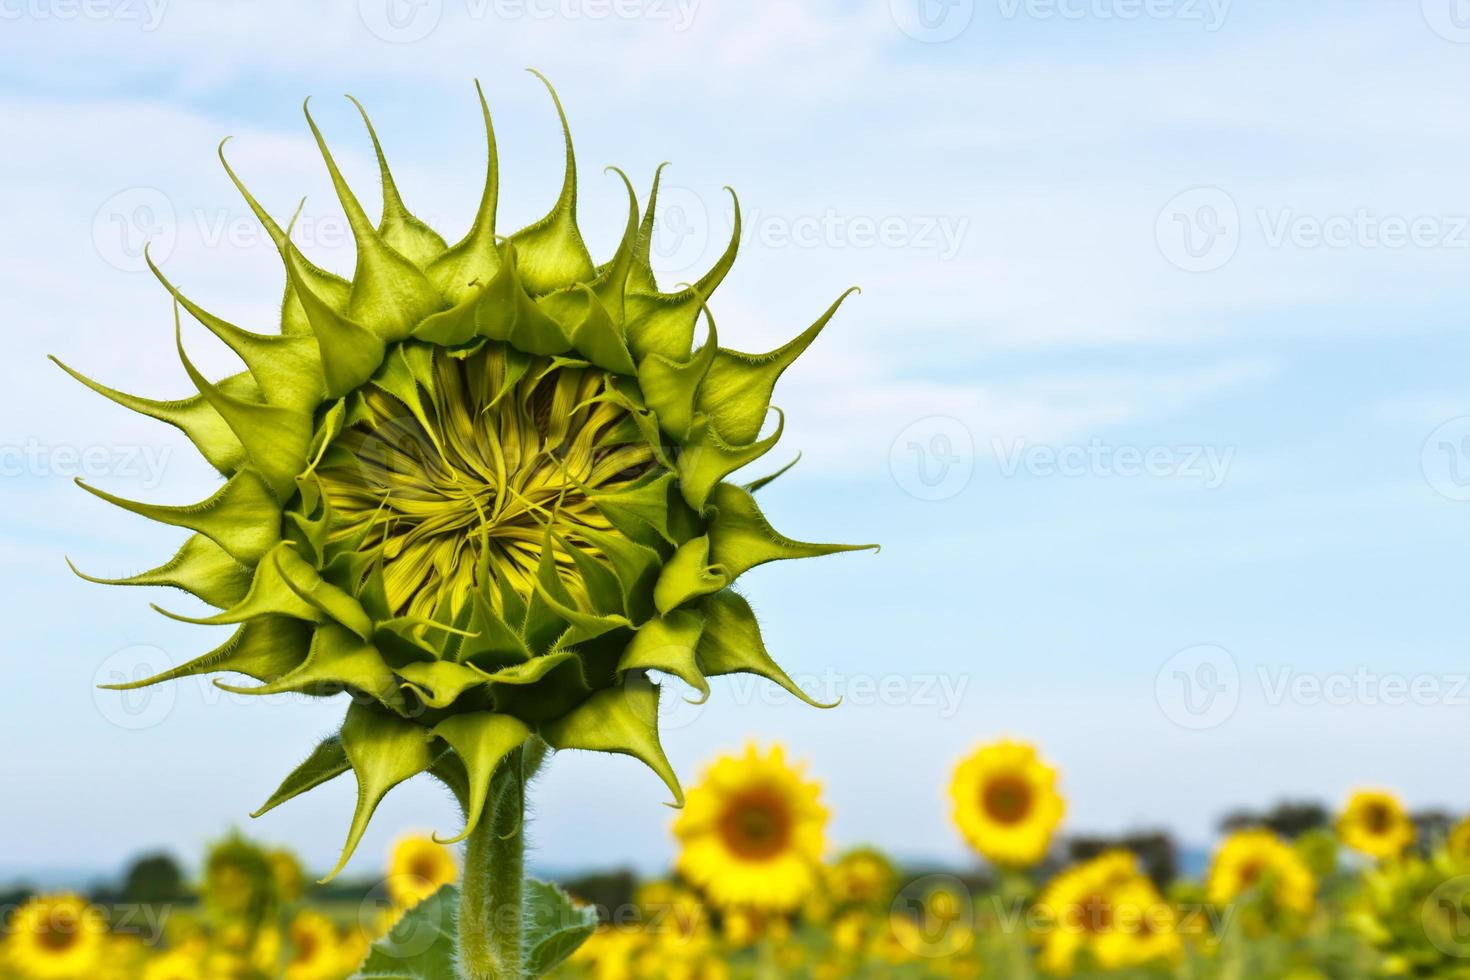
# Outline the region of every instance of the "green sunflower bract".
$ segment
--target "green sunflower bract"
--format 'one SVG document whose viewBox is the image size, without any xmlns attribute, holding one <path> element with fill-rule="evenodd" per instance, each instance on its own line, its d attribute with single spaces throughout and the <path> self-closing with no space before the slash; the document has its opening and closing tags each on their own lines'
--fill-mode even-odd
<svg viewBox="0 0 1470 980">
<path fill-rule="evenodd" d="M 656 673 L 675 676 L 707 696 L 707 677 L 742 672 L 763 676 L 805 697 L 767 652 L 749 604 L 730 587 L 742 573 L 767 561 L 825 555 L 852 547 L 794 541 L 771 529 L 747 487 L 726 478 L 770 451 L 781 430 L 763 438 L 775 381 L 820 333 L 842 300 L 787 345 L 757 356 L 720 347 L 704 304 L 734 262 L 740 227 L 708 275 L 677 293 L 659 291 L 649 262 L 658 177 L 640 221 L 632 185 L 626 230 L 610 261 L 594 264 L 575 223 L 577 183 L 570 135 L 562 194 L 546 218 L 505 238 L 496 235 L 497 167 L 494 137 L 481 93 L 490 157 L 484 194 L 470 232 L 452 247 L 405 209 L 369 123 L 382 174 L 383 215 L 375 226 L 343 179 L 308 110 L 307 116 L 356 240 L 356 269 L 349 282 L 310 263 L 224 162 L 227 171 L 279 249 L 288 275 L 279 334 L 250 333 L 203 310 L 152 267 L 179 306 L 235 351 L 247 370 L 214 383 L 195 370 L 178 338 L 178 355 L 198 394 L 171 402 L 119 393 L 66 368 L 78 380 L 121 405 L 177 426 L 226 479 L 216 494 L 193 506 L 160 506 L 91 492 L 137 514 L 195 532 L 162 567 L 108 584 L 176 586 L 220 610 L 211 616 L 173 618 L 236 629 L 222 647 L 130 688 L 213 671 L 245 675 L 256 685 L 217 684 L 233 692 L 352 696 L 341 731 L 320 744 L 267 801 L 260 813 L 351 770 L 358 782 L 358 803 L 336 873 L 346 864 L 381 798 L 397 784 L 426 771 L 457 787 L 467 812 L 461 840 L 480 822 L 496 767 L 531 738 L 552 748 L 624 753 L 643 761 L 683 798 L 658 739 Z M 693 347 L 702 312 L 709 337 Z"/>
</svg>

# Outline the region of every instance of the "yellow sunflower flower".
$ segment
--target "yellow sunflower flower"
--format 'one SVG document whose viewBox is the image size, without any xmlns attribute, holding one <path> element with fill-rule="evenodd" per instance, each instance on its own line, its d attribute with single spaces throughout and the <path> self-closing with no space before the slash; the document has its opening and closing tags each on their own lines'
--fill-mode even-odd
<svg viewBox="0 0 1470 980">
<path fill-rule="evenodd" d="M 1110 926 L 1096 936 L 1094 946 L 1098 963 L 1108 970 L 1122 970 L 1154 963 L 1173 961 L 1183 954 L 1183 944 L 1177 932 L 1177 917 L 1173 906 L 1166 902 L 1152 881 L 1146 877 L 1138 876 L 1119 884 L 1112 896 L 1112 912 Z"/>
<path fill-rule="evenodd" d="M 1353 794 L 1338 821 L 1338 832 L 1343 842 L 1348 846 L 1368 856 L 1379 859 L 1394 857 L 1402 853 L 1415 839 L 1414 826 L 1399 800 L 1391 793 L 1375 790 L 1365 790 Z"/>
<path fill-rule="evenodd" d="M 785 912 L 795 910 L 819 882 L 827 812 L 819 803 L 820 784 L 804 779 L 800 770 L 788 765 L 780 745 L 763 754 L 752 744 L 741 757 L 723 757 L 708 768 L 701 783 L 689 792 L 686 806 L 672 828 L 682 847 L 676 866 L 684 878 L 702 890 L 716 907 Z"/>
<path fill-rule="evenodd" d="M 19 908 L 13 915 L 6 931 L 10 962 L 22 975 L 39 980 L 62 980 L 66 978 L 90 977 L 96 969 L 105 946 L 107 924 L 100 911 L 75 894 L 59 894 L 34 898 Z"/>
<path fill-rule="evenodd" d="M 1315 903 L 1316 879 L 1298 851 L 1270 830 L 1257 829 L 1235 832 L 1223 843 L 1215 856 L 1208 878 L 1206 888 L 1208 902 L 1222 906 L 1228 904 L 1244 893 L 1254 890 L 1280 909 L 1305 916 L 1311 914 Z"/>
<path fill-rule="evenodd" d="M 389 858 L 387 887 L 391 901 L 403 908 L 413 907 L 431 896 L 445 885 L 453 883 L 458 878 L 458 866 L 450 850 L 429 837 L 413 835 L 400 838 L 393 847 Z"/>
<path fill-rule="evenodd" d="M 828 869 L 827 880 L 832 899 L 839 905 L 859 905 L 886 904 L 892 899 L 897 879 L 897 872 L 893 865 L 881 852 L 871 848 L 858 848 L 844 854 Z"/>
<path fill-rule="evenodd" d="M 303 912 L 294 919 L 289 928 L 289 954 L 285 972 L 286 980 L 330 980 L 341 975 L 341 945 L 338 931 L 334 924 L 324 916 L 315 912 Z"/>
<path fill-rule="evenodd" d="M 1046 885 L 1033 910 L 1042 948 L 1038 961 L 1044 970 L 1057 975 L 1069 975 L 1075 968 L 1079 957 L 1088 952 L 1100 958 L 1099 940 L 1115 930 L 1115 916 L 1120 902 L 1142 878 L 1136 856 L 1126 851 L 1109 851 L 1063 872 Z"/>
<path fill-rule="evenodd" d="M 1065 802 L 1056 790 L 1056 771 L 1041 760 L 1034 747 L 1023 743 L 1005 741 L 980 748 L 956 768 L 950 788 L 956 825 L 974 850 L 1002 867 L 1025 868 L 1042 860 L 1065 810 Z"/>
<path fill-rule="evenodd" d="M 289 850 L 277 849 L 267 852 L 266 859 L 270 868 L 278 899 L 285 903 L 292 903 L 301 897 L 304 886 L 304 872 L 297 858 Z"/>
</svg>

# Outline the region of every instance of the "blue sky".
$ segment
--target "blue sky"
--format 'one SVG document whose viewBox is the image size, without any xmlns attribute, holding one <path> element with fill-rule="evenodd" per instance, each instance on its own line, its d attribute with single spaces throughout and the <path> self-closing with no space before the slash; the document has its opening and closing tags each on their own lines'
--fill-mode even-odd
<svg viewBox="0 0 1470 980">
<path fill-rule="evenodd" d="M 1061 769 L 1075 832 L 1162 826 L 1204 844 L 1223 810 L 1292 796 L 1337 801 L 1359 784 L 1393 787 L 1415 806 L 1470 807 L 1458 784 L 1470 703 L 1462 607 L 1470 529 L 1466 312 L 1470 312 L 1469 21 L 1451 0 L 1274 4 L 1253 0 L 1021 0 L 741 3 L 718 0 L 369 0 L 335 3 L 0 0 L 0 305 L 11 346 L 4 360 L 0 610 L 8 614 L 0 869 L 112 868 L 139 849 L 168 845 L 187 856 L 249 812 L 340 714 L 338 705 L 233 698 L 199 683 L 121 705 L 92 684 L 142 663 L 179 662 L 216 641 L 202 630 L 158 618 L 140 592 L 102 589 L 70 577 L 61 555 L 101 575 L 149 568 L 171 553 L 177 536 L 110 509 L 68 485 L 77 473 L 121 494 L 178 503 L 203 498 L 213 477 L 170 430 L 111 408 L 45 363 L 46 352 L 125 390 L 182 396 L 189 385 L 171 350 L 169 305 L 137 254 L 145 237 L 173 280 L 227 319 L 264 329 L 276 313 L 279 262 L 215 162 L 216 142 L 276 215 L 308 197 L 298 240 L 322 264 L 349 270 L 352 249 L 298 108 L 307 95 L 349 175 L 371 201 L 372 164 L 346 91 L 369 106 L 409 204 L 452 238 L 468 226 L 484 167 L 473 78 L 483 81 L 495 115 L 502 165 L 501 226 L 513 229 L 542 215 L 561 180 L 557 124 L 533 66 L 556 83 L 578 142 L 583 230 L 599 255 L 615 243 L 625 202 L 606 164 L 622 166 L 643 189 L 659 161 L 671 160 L 656 264 L 671 283 L 698 275 L 729 233 L 726 183 L 738 189 L 747 222 L 740 260 L 713 304 L 724 342 L 756 351 L 784 342 L 852 283 L 863 287 L 777 393 L 800 466 L 767 493 L 778 528 L 814 540 L 882 541 L 884 551 L 759 570 L 747 582 L 776 656 L 820 693 L 847 693 L 843 707 L 821 713 L 739 682 L 720 684 L 708 706 L 670 715 L 665 745 L 683 776 L 750 737 L 783 741 L 825 782 L 835 845 L 872 841 L 910 858 L 965 860 L 942 795 L 951 765 L 976 742 L 1005 735 L 1033 739 Z M 535 860 L 549 867 L 666 863 L 672 854 L 660 785 L 630 761 L 559 757 L 538 791 Z M 346 826 L 351 787 L 343 780 L 249 826 L 327 866 Z M 444 794 L 425 781 L 390 796 L 353 867 L 369 872 L 399 830 L 454 823 Z M 198 328 L 185 335 L 197 364 L 232 372 L 229 354 Z"/>
</svg>

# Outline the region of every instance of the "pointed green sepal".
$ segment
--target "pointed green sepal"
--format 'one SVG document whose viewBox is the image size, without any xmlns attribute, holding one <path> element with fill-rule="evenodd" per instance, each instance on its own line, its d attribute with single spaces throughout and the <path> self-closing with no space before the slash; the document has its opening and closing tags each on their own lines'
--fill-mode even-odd
<svg viewBox="0 0 1470 980">
<path fill-rule="evenodd" d="M 842 294 L 815 323 L 782 347 L 764 354 L 755 355 L 724 349 L 717 352 L 698 392 L 698 410 L 710 416 L 722 437 L 733 443 L 748 443 L 757 437 L 766 417 L 774 387 L 781 375 L 810 345 L 822 331 L 848 296 L 860 290 L 854 287 Z"/>
<path fill-rule="evenodd" d="M 310 755 L 287 776 L 277 789 L 263 805 L 251 814 L 252 818 L 257 818 L 284 803 L 342 775 L 351 769 L 340 736 L 335 733 L 320 742 Z"/>
<path fill-rule="evenodd" d="M 115 685 L 101 685 L 104 689 L 124 691 L 133 690 L 184 677 L 217 672 L 239 673 L 262 682 L 269 682 L 297 668 L 308 657 L 311 632 L 305 623 L 282 617 L 256 619 L 244 624 L 221 646 L 184 664 L 143 680 Z"/>
<path fill-rule="evenodd" d="M 473 224 L 465 237 L 446 252 L 428 268 L 427 274 L 450 304 L 457 305 L 471 298 L 477 288 L 488 282 L 496 275 L 501 263 L 501 255 L 496 245 L 495 230 L 498 190 L 498 156 L 490 113 L 480 84 L 477 80 L 475 84 L 482 112 L 488 147 L 487 173 L 481 199 Z"/>
<path fill-rule="evenodd" d="M 207 536 L 242 564 L 253 566 L 279 541 L 280 507 L 268 483 L 251 469 L 242 469 L 210 498 L 196 505 L 176 506 L 150 504 L 122 498 L 92 487 L 78 478 L 75 482 L 90 493 L 123 509 L 158 522 L 189 529 Z"/>
<path fill-rule="evenodd" d="M 726 590 L 704 598 L 697 606 L 704 617 L 705 629 L 698 642 L 697 651 L 698 664 L 704 675 L 712 677 L 740 673 L 751 674 L 772 681 L 802 701 L 819 708 L 833 708 L 837 704 L 823 704 L 814 700 L 796 684 L 768 653 L 755 616 L 748 602 L 735 591 Z"/>
<path fill-rule="evenodd" d="M 778 418 L 776 430 L 767 438 L 754 441 L 746 445 L 729 445 L 715 429 L 709 417 L 702 415 L 697 416 L 679 459 L 679 487 L 684 500 L 696 511 L 702 511 L 716 485 L 727 476 L 759 458 L 776 445 L 784 430 L 784 414 L 777 408 Z"/>
<path fill-rule="evenodd" d="M 336 877 L 346 866 L 362 837 L 379 802 L 395 786 L 429 769 L 433 762 L 430 731 L 415 723 L 398 718 L 366 705 L 355 703 L 349 708 L 341 733 L 344 749 L 356 777 L 358 787 L 357 804 L 340 860 L 323 882 Z"/>
<path fill-rule="evenodd" d="M 711 562 L 725 568 L 732 582 L 751 568 L 769 561 L 816 557 L 844 552 L 879 549 L 877 544 L 855 545 L 821 544 L 796 541 L 777 533 L 765 518 L 750 493 L 732 484 L 724 483 L 716 487 L 709 500 L 714 512 L 709 528 Z"/>
<path fill-rule="evenodd" d="M 658 353 L 648 354 L 638 365 L 638 380 L 647 406 L 654 412 L 663 430 L 680 442 L 687 437 L 693 421 L 698 390 L 713 362 L 718 346 L 717 330 L 713 318 L 709 316 L 709 336 L 704 345 L 685 361 L 677 361 Z"/>
<path fill-rule="evenodd" d="M 709 698 L 710 688 L 699 667 L 696 652 L 704 627 L 702 618 L 690 610 L 676 610 L 661 618 L 650 620 L 639 629 L 625 650 L 618 666 L 619 673 L 635 670 L 656 670 L 676 677 L 700 693 L 700 703 Z"/>
<path fill-rule="evenodd" d="M 67 563 L 75 574 L 87 581 L 107 585 L 174 587 L 187 592 L 207 603 L 221 609 L 234 605 L 247 594 L 252 580 L 252 571 L 239 563 L 210 538 L 197 534 L 190 537 L 172 559 L 157 568 L 124 578 L 102 578 L 84 574 L 67 558 Z"/>
<path fill-rule="evenodd" d="M 552 747 L 560 750 L 577 749 L 629 755 L 644 763 L 658 775 L 673 794 L 676 806 L 683 806 L 683 791 L 659 741 L 657 726 L 659 688 L 638 672 L 630 672 L 620 686 L 601 690 L 561 717 L 542 726 L 541 735 Z"/>
<path fill-rule="evenodd" d="M 530 736 L 530 729 L 522 722 L 512 716 L 487 712 L 475 712 L 451 716 L 438 723 L 432 731 L 454 749 L 464 766 L 468 777 L 468 797 L 465 801 L 465 826 L 461 833 L 450 839 L 434 838 L 442 844 L 451 845 L 461 842 L 473 832 L 481 819 L 495 772 L 501 761 Z"/>
<path fill-rule="evenodd" d="M 296 479 L 306 466 L 313 433 L 313 421 L 310 413 L 237 398 L 210 383 L 194 366 L 184 350 L 177 305 L 174 305 L 177 353 L 186 372 L 200 393 L 226 422 L 244 447 L 253 465 L 269 482 L 278 499 L 284 503 L 295 493 Z"/>
<path fill-rule="evenodd" d="M 510 238 L 520 254 L 521 275 L 531 295 L 540 295 L 595 278 L 596 271 L 576 224 L 577 183 L 575 159 L 571 136 L 564 111 L 554 89 L 543 75 L 531 70 L 548 87 L 562 127 L 566 151 L 565 174 L 560 196 L 550 212 L 541 220 L 513 234 Z"/>
<path fill-rule="evenodd" d="M 653 593 L 656 606 L 661 613 L 666 615 L 679 606 L 697 597 L 717 592 L 730 584 L 734 576 L 719 564 L 710 562 L 711 542 L 709 537 L 701 536 L 682 544 L 663 567 Z"/>
<path fill-rule="evenodd" d="M 231 693 L 246 695 L 265 695 L 296 693 L 312 696 L 331 696 L 344 690 L 360 691 L 386 706 L 400 711 L 405 703 L 399 692 L 398 681 L 377 650 L 345 628 L 335 625 L 325 625 L 315 631 L 307 659 L 294 670 L 268 683 L 254 687 L 244 687 L 215 681 L 216 686 Z"/>
<path fill-rule="evenodd" d="M 78 382 L 125 408 L 171 425 L 180 430 L 215 469 L 226 475 L 233 473 L 246 461 L 245 449 L 227 423 L 202 395 L 180 400 L 156 400 L 128 394 L 101 384 L 74 370 L 52 355 L 50 360 Z M 220 382 L 220 390 L 242 397 L 258 389 L 247 371 Z"/>
<path fill-rule="evenodd" d="M 383 202 L 383 212 L 378 228 L 380 237 L 391 248 L 420 268 L 427 267 L 447 250 L 447 245 L 441 236 L 407 210 L 392 174 L 378 136 L 365 109 L 357 99 L 349 95 L 347 97 L 358 110 L 370 137 L 379 167 Z"/>
</svg>

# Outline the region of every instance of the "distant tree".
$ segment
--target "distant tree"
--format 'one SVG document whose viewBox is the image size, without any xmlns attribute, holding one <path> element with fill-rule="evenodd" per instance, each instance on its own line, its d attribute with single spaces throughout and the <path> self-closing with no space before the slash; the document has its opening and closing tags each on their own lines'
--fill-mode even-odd
<svg viewBox="0 0 1470 980">
<path fill-rule="evenodd" d="M 142 857 L 134 862 L 127 873 L 120 897 L 122 901 L 141 903 L 160 903 L 176 901 L 185 897 L 186 889 L 182 870 L 174 858 L 167 854 L 159 853 Z"/>
<path fill-rule="evenodd" d="M 569 893 L 580 901 L 594 906 L 601 916 L 628 916 L 639 879 L 630 870 L 618 870 L 609 872 L 590 874 L 563 880 L 559 883 Z"/>
<path fill-rule="evenodd" d="M 1090 860 L 1109 850 L 1129 850 L 1137 856 L 1146 874 L 1164 889 L 1178 876 L 1177 848 L 1172 838 L 1166 832 L 1140 832 L 1117 837 L 1094 836 L 1074 837 L 1067 842 L 1067 851 L 1071 862 Z"/>
<path fill-rule="evenodd" d="M 1226 816 L 1220 825 L 1224 833 L 1232 833 L 1240 830 L 1265 827 L 1288 839 L 1295 839 L 1310 831 L 1327 828 L 1331 823 L 1331 813 L 1319 803 L 1292 801 L 1283 801 L 1264 813 L 1244 810 L 1235 811 Z"/>
<path fill-rule="evenodd" d="M 1455 817 L 1444 811 L 1435 810 L 1416 812 L 1410 816 L 1415 825 L 1417 844 L 1426 853 L 1445 840 L 1457 821 Z"/>
</svg>

